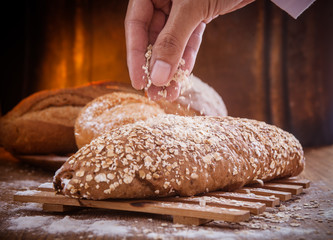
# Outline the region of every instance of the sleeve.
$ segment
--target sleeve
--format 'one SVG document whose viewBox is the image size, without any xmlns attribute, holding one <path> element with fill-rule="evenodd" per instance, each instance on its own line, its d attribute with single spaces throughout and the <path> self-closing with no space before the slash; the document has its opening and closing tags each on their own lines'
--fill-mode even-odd
<svg viewBox="0 0 333 240">
<path fill-rule="evenodd" d="M 274 3 L 279 7 L 285 11 L 295 19 L 301 15 L 315 0 L 270 0 Z"/>
</svg>

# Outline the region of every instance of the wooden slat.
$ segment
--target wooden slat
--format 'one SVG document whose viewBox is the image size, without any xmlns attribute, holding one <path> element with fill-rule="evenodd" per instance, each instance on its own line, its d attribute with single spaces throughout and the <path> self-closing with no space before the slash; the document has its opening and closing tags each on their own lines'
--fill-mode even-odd
<svg viewBox="0 0 333 240">
<path fill-rule="evenodd" d="M 220 220 L 232 222 L 238 222 L 248 220 L 251 214 L 258 214 L 264 212 L 266 206 L 273 207 L 279 205 L 280 201 L 285 201 L 290 199 L 292 194 L 299 194 L 303 191 L 303 186 L 308 187 L 310 181 L 290 178 L 278 180 L 279 183 L 274 182 L 266 183 L 262 186 L 258 185 L 254 185 L 240 189 L 234 192 L 213 192 L 205 194 L 205 196 L 166 198 L 156 200 L 106 200 L 100 201 L 77 199 L 66 197 L 64 195 L 56 193 L 52 183 L 45 183 L 39 186 L 37 190 L 29 190 L 22 192 L 18 192 L 14 197 L 15 201 L 43 203 L 43 211 L 62 212 L 85 207 L 110 209 L 128 211 L 151 213 L 169 215 L 173 216 L 174 223 L 193 225 L 200 225 L 213 220 Z"/>
<path fill-rule="evenodd" d="M 266 206 L 271 207 L 273 207 L 279 205 L 280 201 L 279 198 L 271 196 L 270 197 L 264 196 L 256 195 L 252 193 L 249 194 L 232 192 L 210 192 L 212 193 L 207 193 L 206 195 L 218 197 L 222 197 L 230 199 L 241 200 L 241 201 L 260 202 L 266 204 Z"/>
<path fill-rule="evenodd" d="M 274 195 L 280 199 L 280 201 L 286 201 L 290 199 L 291 199 L 292 196 L 290 192 L 286 192 L 274 190 L 268 189 L 258 188 L 254 188 L 244 187 L 244 188 L 237 190 L 234 192 L 245 193 L 253 193 L 257 195 L 270 196 Z"/>
<path fill-rule="evenodd" d="M 164 198 L 160 200 L 162 201 L 175 202 L 180 202 L 192 204 L 200 204 L 200 202 L 204 202 L 207 204 L 206 205 L 218 207 L 229 208 L 239 209 L 246 210 L 250 211 L 250 213 L 255 214 L 259 214 L 263 213 L 266 207 L 266 205 L 262 203 L 258 202 L 241 201 L 219 197 L 213 197 L 203 196 L 201 197 L 190 197 Z M 53 184 L 51 183 L 46 183 L 39 186 L 37 190 L 54 192 Z"/>
<path fill-rule="evenodd" d="M 231 199 L 241 201 L 247 203 L 245 202 L 249 202 L 264 203 L 266 206 L 271 207 L 276 206 L 280 204 L 279 198 L 267 197 L 260 195 L 250 194 L 234 195 L 232 196 L 226 192 L 210 192 L 212 193 L 207 193 L 206 196 L 210 196 L 220 198 Z M 49 191 L 53 192 L 54 191 L 53 186 L 52 184 L 43 184 L 37 189 L 40 189 L 44 191 Z M 189 201 L 187 202 L 193 201 L 188 198 L 165 198 L 164 201 L 170 200 L 178 202 L 185 201 Z M 253 212 L 260 212 L 262 211 L 262 207 L 258 207 L 258 210 L 256 210 L 252 209 Z M 245 209 L 251 211 L 251 209 L 247 208 L 237 208 L 240 209 Z M 227 207 L 227 204 L 224 206 L 222 207 Z M 224 196 L 220 194 L 225 194 L 225 196 Z"/>
<path fill-rule="evenodd" d="M 181 216 L 175 216 L 177 215 L 173 216 L 173 223 L 176 224 L 191 225 L 195 225 L 197 226 L 202 225 L 206 223 L 210 222 L 213 220 L 197 218 Z"/>
<path fill-rule="evenodd" d="M 250 212 L 245 210 L 229 209 L 210 206 L 194 206 L 193 204 L 179 203 L 171 203 L 159 201 L 148 200 L 140 201 L 142 200 L 120 201 L 106 201 L 82 200 L 67 197 L 52 192 L 34 191 L 29 190 L 25 192 L 19 192 L 14 195 L 14 200 L 24 202 L 32 202 L 52 204 L 60 204 L 68 206 L 73 206 L 98 208 L 129 211 L 150 213 L 167 215 L 191 217 L 226 221 L 231 222 L 238 222 L 248 220 L 250 216 Z"/>
<path fill-rule="evenodd" d="M 271 183 L 265 183 L 264 186 L 261 186 L 262 188 L 267 189 L 275 190 L 280 191 L 289 192 L 295 195 L 297 195 L 303 192 L 303 187 L 298 185 L 289 185 L 285 184 Z"/>
<path fill-rule="evenodd" d="M 293 185 L 299 185 L 306 189 L 310 187 L 310 183 L 311 183 L 310 181 L 306 179 L 290 178 L 285 178 L 287 179 L 282 179 L 271 181 L 271 183 L 277 183 Z"/>
<path fill-rule="evenodd" d="M 220 197 L 221 198 L 215 197 L 209 197 L 205 196 L 203 197 L 191 197 L 169 198 L 164 198 L 160 200 L 162 201 L 175 202 L 179 202 L 193 204 L 199 204 L 203 201 L 209 206 L 221 207 L 226 208 L 230 208 L 246 210 L 250 211 L 250 213 L 255 214 L 260 214 L 264 212 L 266 205 L 262 203 L 258 202 L 252 202 L 233 200 L 228 199 Z M 52 183 L 46 183 L 39 186 L 37 190 L 54 192 L 53 185 Z"/>
<path fill-rule="evenodd" d="M 160 200 L 162 201 L 175 202 L 180 202 L 192 204 L 199 204 L 210 206 L 238 209 L 247 210 L 251 212 L 249 213 L 256 214 L 260 214 L 264 212 L 266 208 L 266 206 L 264 203 L 256 202 L 242 201 L 220 197 L 210 196 L 201 196 L 199 197 L 190 197 L 168 198 L 164 198 Z"/>
<path fill-rule="evenodd" d="M 44 203 L 43 206 L 43 211 L 48 212 L 66 212 L 80 209 L 82 207 L 69 206 L 57 204 L 50 204 Z"/>
</svg>

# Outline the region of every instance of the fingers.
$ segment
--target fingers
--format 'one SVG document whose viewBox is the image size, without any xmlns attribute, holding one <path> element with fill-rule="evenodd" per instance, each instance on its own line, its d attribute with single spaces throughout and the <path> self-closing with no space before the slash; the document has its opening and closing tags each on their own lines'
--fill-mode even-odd
<svg viewBox="0 0 333 240">
<path fill-rule="evenodd" d="M 192 72 L 196 59 L 201 43 L 203 34 L 206 27 L 206 24 L 203 22 L 201 22 L 194 31 L 191 36 L 187 44 L 183 55 L 183 59 L 185 60 L 185 69 L 189 70 L 189 72 Z"/>
<path fill-rule="evenodd" d="M 150 0 L 153 2 L 155 9 L 158 9 L 162 11 L 165 15 L 169 15 L 171 7 L 172 0 Z"/>
<path fill-rule="evenodd" d="M 182 57 L 185 61 L 185 66 L 183 67 L 191 72 L 194 66 L 197 54 L 199 50 L 202 39 L 202 36 L 204 32 L 206 25 L 205 23 L 201 22 L 191 35 L 189 39 L 185 48 L 184 53 Z M 154 83 L 153 79 L 161 79 L 166 76 L 170 74 L 170 69 L 168 65 L 164 62 L 160 60 L 156 60 L 151 76 L 153 84 L 158 86 L 162 86 L 165 85 L 162 81 L 161 85 L 156 84 L 156 80 Z"/>
<path fill-rule="evenodd" d="M 169 86 L 165 88 L 163 87 L 159 87 L 152 85 L 149 88 L 147 92 L 149 99 L 156 101 L 164 97 L 169 101 L 171 102 L 177 99 L 180 93 L 180 85 L 178 82 L 172 81 L 171 81 Z"/>
<path fill-rule="evenodd" d="M 185 60 L 185 69 L 192 71 L 201 42 L 203 33 L 205 29 L 205 24 L 220 14 L 224 14 L 241 8 L 255 0 L 204 0 L 206 1 L 193 0 L 130 0 L 125 21 L 126 44 L 127 50 L 127 62 L 130 76 L 133 87 L 137 89 L 142 89 L 147 85 L 147 81 L 143 67 L 146 61 L 145 56 L 146 49 L 149 43 L 154 44 L 149 68 L 151 73 L 152 86 L 148 90 L 148 95 L 152 98 L 157 98 L 161 97 L 158 93 L 163 88 L 159 88 L 168 85 L 172 77 L 175 73 L 182 56 Z M 178 97 L 180 90 L 179 83 L 173 81 L 165 90 L 167 99 L 173 100 Z"/>
<path fill-rule="evenodd" d="M 249 4 L 255 1 L 256 0 L 243 0 L 243 1 L 228 11 L 231 12 L 237 10 L 244 7 Z"/>
<path fill-rule="evenodd" d="M 180 89 L 181 89 L 179 82 L 173 81 L 171 81 L 169 86 L 166 89 L 167 92 L 166 99 L 171 102 L 177 99 L 180 93 Z"/>
<path fill-rule="evenodd" d="M 163 87 L 158 87 L 154 85 L 151 85 L 148 89 L 147 91 L 148 97 L 151 100 L 156 101 L 162 98 L 162 95 L 158 93 L 161 92 L 163 89 Z"/>
<path fill-rule="evenodd" d="M 144 71 L 142 67 L 145 63 L 145 59 L 144 55 L 146 51 L 148 44 L 148 31 L 151 20 L 153 16 L 154 7 L 150 0 L 130 0 L 127 11 L 125 21 L 125 31 L 127 54 L 127 63 L 130 77 L 133 87 L 138 90 L 144 88 L 147 80 L 144 77 Z"/>
<path fill-rule="evenodd" d="M 165 25 L 166 17 L 165 13 L 160 10 L 155 10 L 150 24 L 149 31 L 149 43 L 153 45 L 154 45 L 155 41 L 156 41 L 157 37 Z"/>
<path fill-rule="evenodd" d="M 176 71 L 181 58 L 182 58 L 184 52 L 191 35 L 197 27 L 201 21 L 202 15 L 198 9 L 198 7 L 193 4 L 191 0 L 176 1 L 174 0 L 168 19 L 163 29 L 158 36 L 153 47 L 151 63 L 151 79 L 153 84 L 157 86 L 166 86 Z"/>
</svg>

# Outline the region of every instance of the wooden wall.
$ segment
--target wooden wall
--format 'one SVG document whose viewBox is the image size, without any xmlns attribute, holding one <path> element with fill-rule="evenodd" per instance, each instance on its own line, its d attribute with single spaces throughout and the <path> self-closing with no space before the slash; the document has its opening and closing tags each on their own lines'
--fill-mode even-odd
<svg viewBox="0 0 333 240">
<path fill-rule="evenodd" d="M 202 45 L 195 68 L 194 73 L 211 84 L 224 98 L 230 115 L 258 119 L 277 125 L 295 134 L 304 145 L 333 144 L 333 5 L 333 1 L 322 0 L 316 2 L 302 15 L 296 21 L 269 1 L 258 1 L 243 9 L 217 19 L 207 26 Z"/>
</svg>

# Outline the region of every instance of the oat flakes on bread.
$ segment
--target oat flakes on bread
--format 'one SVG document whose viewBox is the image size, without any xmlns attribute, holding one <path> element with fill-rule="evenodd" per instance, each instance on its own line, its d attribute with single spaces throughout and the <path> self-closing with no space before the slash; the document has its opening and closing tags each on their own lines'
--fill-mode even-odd
<svg viewBox="0 0 333 240">
<path fill-rule="evenodd" d="M 198 78 L 191 76 L 189 80 L 192 84 L 183 91 L 181 96 L 174 102 L 170 102 L 163 100 L 156 102 L 150 100 L 146 97 L 133 93 L 116 92 L 101 96 L 88 103 L 80 112 L 75 122 L 75 138 L 78 148 L 80 148 L 105 132 L 122 125 L 146 119 L 162 114 L 174 114 L 184 116 L 206 115 L 211 116 L 226 116 L 227 111 L 222 99 L 215 90 L 203 82 Z"/>
<path fill-rule="evenodd" d="M 77 116 L 82 107 L 95 98 L 104 94 L 117 91 L 130 92 L 136 91 L 128 84 L 109 82 L 95 82 L 95 83 L 84 85 L 79 87 L 50 90 L 46 90 L 35 93 L 24 99 L 9 112 L 0 119 L 0 143 L 6 150 L 16 154 L 63 154 L 75 152 L 77 149 L 74 136 L 74 123 Z"/>
<path fill-rule="evenodd" d="M 228 117 L 186 117 L 171 115 L 161 115 L 155 118 L 126 125 L 115 129 L 97 138 L 70 157 L 54 176 L 54 185 L 56 190 L 69 197 L 92 199 L 161 197 L 178 195 L 183 196 L 190 196 L 210 191 L 235 189 L 258 180 L 267 181 L 277 178 L 296 176 L 303 170 L 305 162 L 302 147 L 294 136 L 274 126 L 254 120 Z"/>
<path fill-rule="evenodd" d="M 80 112 L 75 122 L 75 138 L 78 149 L 89 143 L 94 139 L 102 134 L 120 126 L 138 121 L 147 119 L 165 113 L 161 107 L 156 103 L 143 96 L 133 93 L 115 92 L 101 96 L 88 103 Z"/>
</svg>

